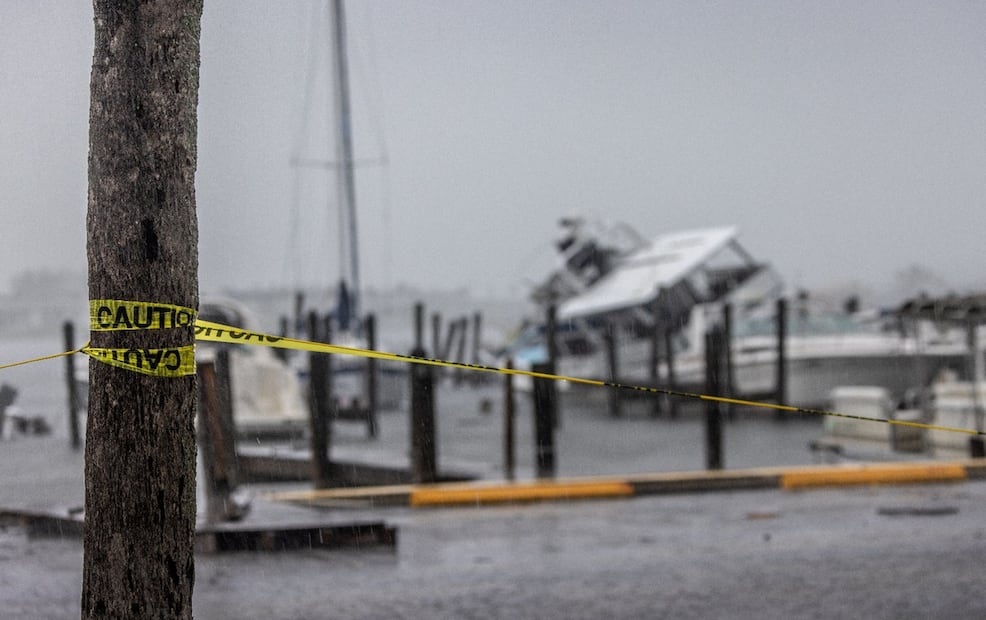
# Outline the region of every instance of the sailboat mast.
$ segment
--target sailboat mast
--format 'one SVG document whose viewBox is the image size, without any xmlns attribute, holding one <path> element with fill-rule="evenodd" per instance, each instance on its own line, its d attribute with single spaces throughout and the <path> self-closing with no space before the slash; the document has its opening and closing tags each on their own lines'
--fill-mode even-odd
<svg viewBox="0 0 986 620">
<path fill-rule="evenodd" d="M 352 316 L 358 319 L 359 311 L 360 284 L 356 206 L 351 118 L 345 24 L 343 0 L 330 0 L 333 34 L 335 70 L 334 74 L 334 87 L 336 120 L 335 124 L 338 183 L 341 211 L 348 225 L 348 230 L 340 231 L 341 235 L 348 235 L 349 263 L 349 272 Z"/>
</svg>

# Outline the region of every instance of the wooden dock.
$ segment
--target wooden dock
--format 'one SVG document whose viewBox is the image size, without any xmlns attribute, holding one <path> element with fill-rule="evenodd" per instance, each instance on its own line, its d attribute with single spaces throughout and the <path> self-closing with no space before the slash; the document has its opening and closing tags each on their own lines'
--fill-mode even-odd
<svg viewBox="0 0 986 620">
<path fill-rule="evenodd" d="M 397 540 L 397 529 L 379 520 L 353 521 L 337 517 L 320 521 L 285 523 L 278 518 L 262 518 L 213 524 L 199 523 L 196 528 L 195 548 L 198 553 L 214 553 L 248 551 L 263 551 L 267 552 L 318 549 L 368 548 L 373 547 L 394 548 Z M 0 514 L 0 526 L 23 528 L 30 538 L 83 538 L 84 516 L 81 510 L 2 510 Z"/>
</svg>

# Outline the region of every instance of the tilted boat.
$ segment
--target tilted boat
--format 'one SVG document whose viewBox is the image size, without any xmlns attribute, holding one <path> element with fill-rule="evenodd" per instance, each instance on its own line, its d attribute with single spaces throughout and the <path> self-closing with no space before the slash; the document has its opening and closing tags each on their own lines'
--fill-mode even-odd
<svg viewBox="0 0 986 620">
<path fill-rule="evenodd" d="M 768 264 L 756 260 L 738 241 L 738 231 L 730 226 L 665 233 L 624 252 L 601 252 L 607 256 L 606 268 L 586 278 L 566 260 L 561 268 L 573 274 L 552 274 L 537 291 L 539 301 L 557 305 L 555 340 L 558 351 L 556 372 L 566 376 L 603 380 L 611 380 L 605 340 L 610 335 L 615 342 L 619 381 L 636 385 L 668 385 L 671 374 L 678 386 L 701 387 L 705 376 L 705 333 L 711 325 L 723 323 L 726 306 L 731 308 L 732 324 L 729 367 L 731 395 L 761 395 L 776 390 L 778 358 L 777 300 L 789 296 L 780 277 Z M 787 404 L 810 407 L 825 405 L 835 385 L 880 385 L 898 396 L 915 383 L 927 382 L 942 368 L 954 364 L 962 354 L 962 343 L 952 335 L 901 322 L 896 317 L 849 308 L 822 309 L 801 293 L 788 306 L 784 347 Z M 530 326 L 510 352 L 522 365 L 547 360 L 543 326 Z M 657 364 L 653 364 L 655 330 L 668 330 L 673 362 L 670 373 L 664 344 Z M 551 282 L 581 281 L 581 290 L 550 288 Z M 584 235 L 578 241 L 585 247 L 596 248 L 599 242 Z"/>
</svg>

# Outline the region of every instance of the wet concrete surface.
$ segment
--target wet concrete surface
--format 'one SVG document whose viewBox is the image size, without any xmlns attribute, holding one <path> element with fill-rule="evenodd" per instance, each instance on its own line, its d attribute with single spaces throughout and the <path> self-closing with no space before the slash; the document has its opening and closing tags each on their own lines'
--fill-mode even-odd
<svg viewBox="0 0 986 620">
<path fill-rule="evenodd" d="M 196 618 L 812 618 L 982 618 L 986 613 L 980 557 L 986 549 L 986 482 L 960 484 L 816 490 L 805 492 L 757 491 L 681 495 L 576 503 L 431 510 L 393 509 L 389 520 L 400 529 L 397 549 L 198 555 L 194 604 Z M 4 618 L 77 618 L 82 556 L 78 540 L 28 540 L 14 530 L 0 532 L 0 609 Z M 909 507 L 929 510 L 889 516 L 884 509 Z"/>
<path fill-rule="evenodd" d="M 772 491 L 723 492 L 553 504 L 445 509 L 314 510 L 256 499 L 250 522 L 383 520 L 397 528 L 397 546 L 390 548 L 197 555 L 194 615 L 198 618 L 675 618 L 986 617 L 979 566 L 986 539 L 986 482 L 796 492 Z M 694 412 L 675 419 L 650 417 L 645 404 L 630 405 L 621 419 L 611 419 L 599 404 L 587 401 L 565 407 L 557 437 L 558 476 L 570 476 L 694 470 L 704 468 L 703 418 Z M 83 454 L 69 449 L 64 419 L 64 397 L 57 388 L 22 393 L 24 408 L 47 415 L 56 433 L 47 437 L 13 437 L 0 441 L 0 508 L 66 510 L 84 504 Z M 30 538 L 22 527 L 0 526 L 0 618 L 77 618 L 83 553 L 79 539 Z M 438 468 L 466 472 L 484 480 L 504 477 L 500 385 L 477 389 L 444 385 L 438 395 Z M 768 413 L 744 415 L 724 425 L 726 468 L 817 463 L 807 444 L 821 433 L 821 419 L 778 419 Z M 341 423 L 334 426 L 334 456 L 406 465 L 409 429 L 406 412 L 381 413 L 379 440 L 369 440 L 360 424 Z M 531 403 L 519 395 L 516 441 L 517 479 L 534 477 Z M 306 483 L 251 486 L 253 492 L 307 487 Z M 42 372 L 56 382 L 63 368 L 58 364 Z"/>
</svg>

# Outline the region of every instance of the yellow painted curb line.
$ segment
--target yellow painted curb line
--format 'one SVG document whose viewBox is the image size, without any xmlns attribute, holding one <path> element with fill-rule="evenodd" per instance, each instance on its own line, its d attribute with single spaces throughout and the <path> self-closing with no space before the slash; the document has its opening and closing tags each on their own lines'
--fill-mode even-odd
<svg viewBox="0 0 986 620">
<path fill-rule="evenodd" d="M 918 462 L 759 468 L 717 471 L 675 472 L 630 475 L 625 478 L 582 478 L 509 482 L 465 482 L 422 485 L 400 485 L 285 491 L 264 494 L 265 499 L 310 505 L 357 507 L 372 506 L 464 506 L 496 503 L 574 500 L 600 498 L 613 498 L 699 491 L 778 488 L 789 490 L 817 488 L 844 485 L 959 482 L 971 479 L 986 480 L 986 459 L 970 459 L 953 462 Z"/>
<path fill-rule="evenodd" d="M 620 480 L 600 481 L 568 482 L 554 482 L 546 481 L 489 486 L 466 485 L 417 487 L 411 490 L 409 500 L 412 507 L 484 504 L 547 500 L 604 498 L 605 497 L 631 497 L 634 493 L 634 489 L 628 482 Z"/>
<path fill-rule="evenodd" d="M 304 489 L 272 492 L 264 494 L 266 498 L 275 501 L 282 501 L 302 503 L 323 500 L 355 500 L 372 499 L 382 496 L 388 497 L 392 496 L 397 497 L 405 496 L 409 493 L 410 485 L 380 485 L 378 486 L 350 487 L 338 487 L 323 489 Z"/>
<path fill-rule="evenodd" d="M 780 485 L 782 489 L 794 489 L 827 486 L 846 485 L 887 484 L 966 480 L 968 476 L 966 466 L 956 463 L 923 463 L 918 464 L 866 465 L 839 467 L 832 466 L 797 470 L 789 470 L 781 474 Z"/>
</svg>

